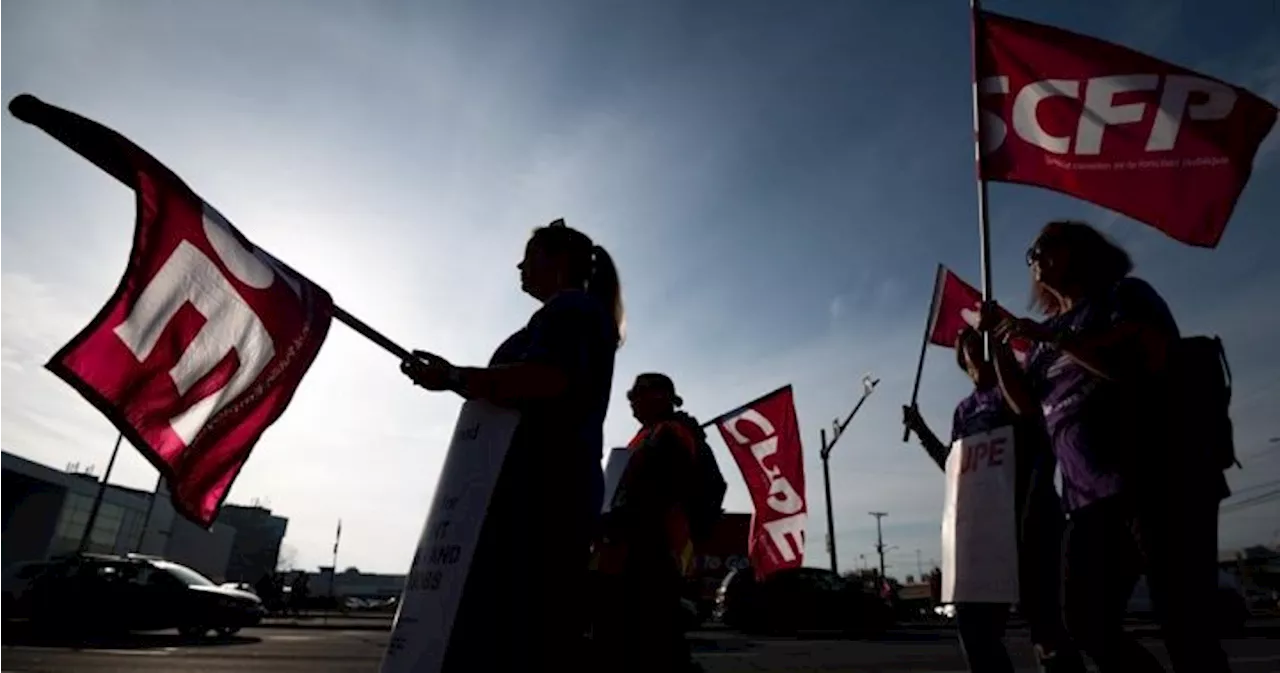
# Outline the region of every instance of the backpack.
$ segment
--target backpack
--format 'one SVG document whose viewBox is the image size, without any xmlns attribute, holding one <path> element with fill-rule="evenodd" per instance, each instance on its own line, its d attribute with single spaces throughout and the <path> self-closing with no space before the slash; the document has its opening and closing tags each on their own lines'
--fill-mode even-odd
<svg viewBox="0 0 1280 673">
<path fill-rule="evenodd" d="M 723 513 L 722 505 L 727 488 L 727 484 L 720 469 L 703 430 L 693 417 L 682 414 L 679 420 L 691 430 L 696 443 L 692 489 L 687 507 L 691 536 L 695 543 L 704 541 L 710 537 L 715 525 Z"/>
<path fill-rule="evenodd" d="M 1233 466 L 1240 467 L 1234 448 L 1233 426 L 1229 413 L 1232 389 L 1232 377 L 1221 339 L 1215 336 L 1194 336 L 1180 338 L 1169 354 L 1168 369 L 1176 416 L 1184 421 L 1178 424 L 1177 442 L 1193 453 L 1189 457 L 1215 469 L 1225 471 Z"/>
</svg>

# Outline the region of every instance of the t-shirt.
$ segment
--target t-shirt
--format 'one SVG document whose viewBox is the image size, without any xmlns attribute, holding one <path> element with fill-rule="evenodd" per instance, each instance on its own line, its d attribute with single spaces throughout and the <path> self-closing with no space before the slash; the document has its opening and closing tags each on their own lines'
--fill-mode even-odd
<svg viewBox="0 0 1280 673">
<path fill-rule="evenodd" d="M 1024 418 L 1014 413 L 1006 401 L 998 385 L 985 388 L 977 388 L 958 403 L 953 415 L 951 438 L 952 443 L 963 438 L 1005 427 L 1013 427 L 1016 454 L 1015 467 L 1017 478 L 1015 493 L 1017 507 L 1021 508 L 1025 503 L 1026 495 L 1033 479 L 1042 491 L 1045 486 L 1052 492 L 1052 476 L 1054 467 L 1043 425 L 1038 417 Z M 941 456 L 941 462 L 945 465 L 946 456 Z"/>
<path fill-rule="evenodd" d="M 1150 430 L 1150 392 L 1138 385 L 1107 380 L 1091 372 L 1051 344 L 1038 344 L 1029 359 L 1028 372 L 1034 395 L 1039 399 L 1054 453 L 1061 468 L 1064 504 L 1070 511 L 1122 492 L 1142 457 L 1149 455 L 1155 437 Z M 1176 339 L 1178 328 L 1164 300 L 1144 281 L 1129 276 L 1108 291 L 1074 305 L 1071 310 L 1049 319 L 1045 325 L 1059 335 L 1097 335 L 1125 321 L 1151 326 Z M 1136 362 L 1141 356 L 1132 344 L 1120 344 L 1102 356 L 1117 363 Z"/>
<path fill-rule="evenodd" d="M 594 512 L 599 512 L 603 495 L 603 480 L 600 470 L 603 453 L 603 425 L 609 403 L 618 337 L 612 315 L 596 298 L 581 290 L 568 290 L 560 293 L 545 303 L 531 318 L 526 326 L 512 335 L 497 348 L 489 365 L 535 362 L 558 367 L 568 378 L 568 388 L 560 398 L 527 404 L 521 410 L 521 420 L 507 458 L 513 466 L 551 476 L 559 475 L 561 484 L 589 479 L 593 481 Z"/>
</svg>

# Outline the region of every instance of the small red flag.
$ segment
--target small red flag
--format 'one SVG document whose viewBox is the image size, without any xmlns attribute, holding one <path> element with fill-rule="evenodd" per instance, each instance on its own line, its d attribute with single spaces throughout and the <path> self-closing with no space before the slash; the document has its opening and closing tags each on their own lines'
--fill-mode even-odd
<svg viewBox="0 0 1280 673">
<path fill-rule="evenodd" d="M 742 473 L 754 504 L 754 512 L 747 554 L 758 578 L 763 578 L 779 569 L 800 567 L 803 563 L 807 509 L 802 448 L 791 387 L 788 385 L 717 419 L 715 423 Z"/>
<path fill-rule="evenodd" d="M 47 367 L 97 407 L 165 477 L 177 512 L 205 526 L 211 525 L 233 481 L 262 433 L 282 414 L 325 339 L 334 308 L 327 292 L 252 244 L 160 162 L 120 134 L 93 121 L 22 94 L 9 103 L 10 111 L 18 118 L 41 129 L 136 191 L 137 213 L 133 246 L 125 274 L 111 299 L 87 327 L 53 357 Z"/>
<path fill-rule="evenodd" d="M 929 343 L 954 349 L 959 333 L 967 326 L 977 328 L 979 322 L 982 299 L 981 292 L 961 279 L 953 272 L 944 266 L 940 266 L 935 286 L 934 312 L 930 322 Z M 1010 344 L 1015 355 L 1020 361 L 1024 361 L 1032 345 L 1024 340 L 1012 340 Z M 1002 317 L 1011 318 L 1012 314 L 1000 306 L 999 310 Z"/>
<path fill-rule="evenodd" d="M 986 180 L 1036 185 L 1083 199 L 1150 225 L 1182 243 L 1215 248 L 1250 174 L 1256 152 L 1276 121 L 1277 107 L 1246 90 L 1106 41 L 982 10 L 975 17 L 977 92 L 980 107 L 981 175 Z"/>
</svg>

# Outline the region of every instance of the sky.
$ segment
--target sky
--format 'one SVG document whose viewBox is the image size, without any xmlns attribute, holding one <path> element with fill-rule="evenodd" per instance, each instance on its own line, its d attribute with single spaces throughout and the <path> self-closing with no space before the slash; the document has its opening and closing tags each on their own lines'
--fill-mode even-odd
<svg viewBox="0 0 1280 673">
<path fill-rule="evenodd" d="M 818 433 L 853 407 L 867 371 L 882 381 L 831 455 L 834 504 L 841 570 L 874 561 L 875 510 L 882 511 L 889 574 L 904 576 L 938 558 L 943 476 L 916 443 L 902 443 L 901 406 L 908 400 L 937 263 L 977 284 L 979 262 L 970 111 L 967 2 L 548 1 L 386 2 L 10 1 L 3 9 L 2 97 L 28 92 L 112 126 L 158 156 L 255 242 L 328 289 L 338 304 L 406 347 L 428 349 L 461 364 L 479 364 L 537 308 L 519 289 L 516 265 L 530 229 L 561 216 L 611 251 L 620 269 L 628 311 L 628 340 L 619 352 L 605 442 L 623 446 L 636 429 L 622 394 L 639 371 L 669 372 L 694 415 L 712 418 L 785 383 L 794 385 L 808 477 L 807 565 L 827 566 Z M 264 436 L 231 491 L 229 503 L 262 501 L 289 520 L 286 551 L 301 568 L 329 564 L 335 524 L 344 521 L 339 566 L 391 573 L 408 570 L 460 401 L 410 386 L 393 357 L 337 324 L 288 410 Z M 40 132 L 2 115 L 2 440 L 4 450 L 57 467 L 106 463 L 116 434 L 109 423 L 42 366 L 109 299 L 127 260 L 134 216 L 132 194 Z M 1242 468 L 1229 474 L 1238 501 L 1274 488 L 1280 475 L 1280 310 L 1280 218 L 1280 131 L 1264 147 L 1220 247 L 1193 249 L 1091 204 L 1031 187 L 991 185 L 990 211 L 995 297 L 1017 309 L 1028 302 L 1024 249 L 1045 220 L 1074 216 L 1098 224 L 1131 252 L 1138 273 L 1164 294 L 1185 332 L 1222 335 L 1237 377 L 1233 413 Z M 1280 5 L 1274 0 L 1067 2 L 990 1 L 990 9 L 1108 39 L 1233 82 L 1280 103 Z M 931 348 L 924 368 L 920 408 L 940 434 L 969 384 L 946 349 Z M 1280 501 L 1223 514 L 1221 547 L 1280 542 Z M 139 453 L 125 451 L 111 481 L 149 489 L 157 476 Z M 749 512 L 750 498 L 728 452 L 717 436 L 711 441 L 730 483 L 726 507 Z"/>
</svg>

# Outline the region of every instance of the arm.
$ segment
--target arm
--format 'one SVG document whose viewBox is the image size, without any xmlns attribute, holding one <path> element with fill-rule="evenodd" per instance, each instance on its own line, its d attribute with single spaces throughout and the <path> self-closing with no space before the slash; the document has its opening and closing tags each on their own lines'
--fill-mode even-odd
<svg viewBox="0 0 1280 673">
<path fill-rule="evenodd" d="M 940 468 L 945 470 L 946 461 L 950 451 L 950 446 L 945 444 L 926 426 L 922 424 L 919 428 L 916 429 L 916 434 L 925 450 L 928 454 Z"/>
<path fill-rule="evenodd" d="M 945 464 L 951 448 L 942 442 L 930 429 L 917 408 L 913 406 L 903 406 L 904 423 L 919 439 L 921 444 L 928 454 L 940 468 L 945 470 Z"/>
<path fill-rule="evenodd" d="M 502 406 L 513 406 L 526 402 L 555 399 L 564 395 L 568 389 L 568 377 L 563 369 L 537 362 L 524 362 L 483 368 L 458 368 L 456 392 L 467 399 L 483 399 Z"/>
<path fill-rule="evenodd" d="M 1170 339 L 1161 330 L 1138 322 L 1128 321 L 1115 324 L 1100 334 L 1083 338 L 1070 335 L 1058 340 L 1059 349 L 1076 362 L 1096 375 L 1109 380 L 1124 380 L 1146 374 L 1158 373 L 1164 369 L 1170 346 Z M 1128 358 L 1106 357 L 1105 353 L 1112 352 L 1118 345 L 1129 345 L 1132 349 L 1124 349 L 1139 356 L 1128 363 L 1122 362 Z"/>
<path fill-rule="evenodd" d="M 1013 412 L 1020 416 L 1038 415 L 1038 405 L 1034 397 L 1027 374 L 1016 361 L 1007 342 L 993 337 L 990 341 L 994 358 L 994 367 L 1001 392 Z"/>
<path fill-rule="evenodd" d="M 530 321 L 531 342 L 525 354 L 525 361 L 489 367 L 458 367 L 454 390 L 464 398 L 488 400 L 500 406 L 513 407 L 525 403 L 561 399 L 571 393 L 576 380 L 585 379 L 595 350 L 604 347 L 593 338 L 600 331 L 590 307 L 572 297 L 553 300 Z"/>
</svg>

